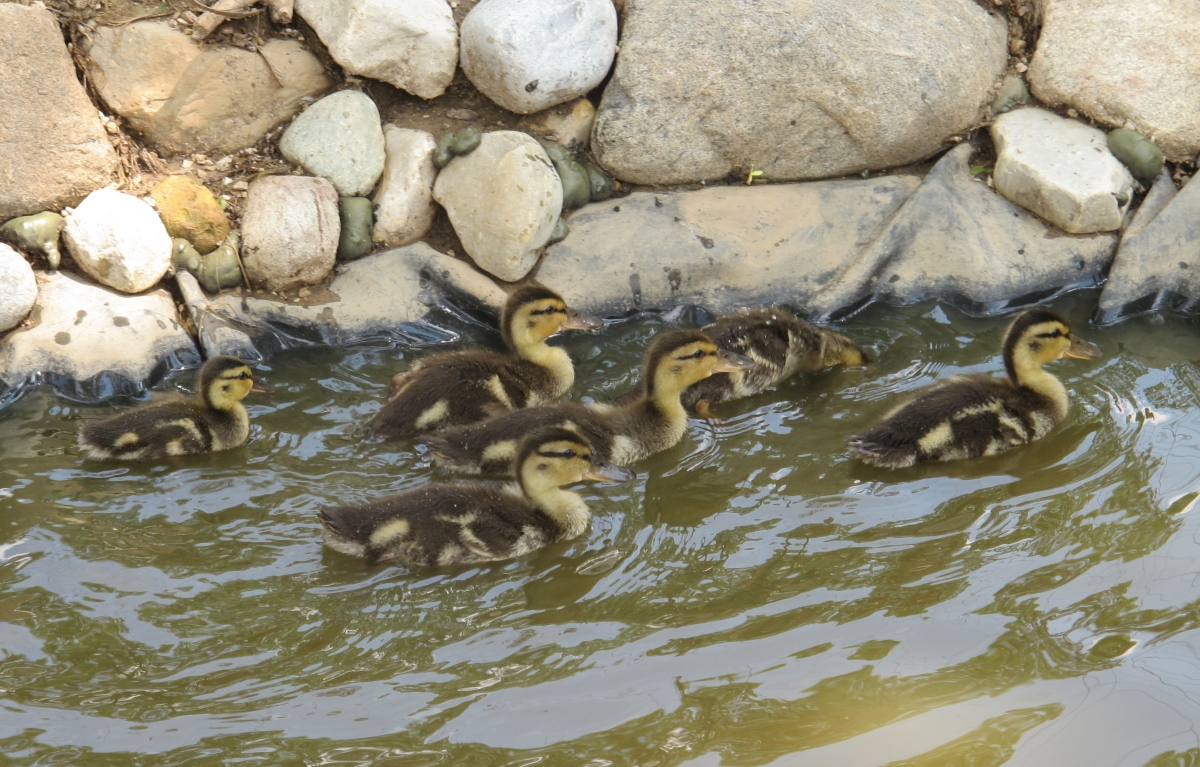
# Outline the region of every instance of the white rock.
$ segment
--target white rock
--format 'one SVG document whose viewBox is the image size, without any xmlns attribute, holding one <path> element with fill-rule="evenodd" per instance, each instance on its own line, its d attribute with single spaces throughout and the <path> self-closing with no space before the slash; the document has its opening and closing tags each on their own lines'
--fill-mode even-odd
<svg viewBox="0 0 1200 767">
<path fill-rule="evenodd" d="M 33 307 L 37 297 L 37 285 L 32 268 L 20 254 L 9 246 L 0 244 L 0 332 L 8 330 L 19 324 Z"/>
<path fill-rule="evenodd" d="M 172 241 L 156 211 L 139 198 L 109 189 L 100 189 L 91 193 L 74 209 L 65 210 L 63 236 L 70 253 L 84 271 L 99 282 L 127 293 L 138 293 L 155 285 L 163 276 L 170 265 Z"/>
<path fill-rule="evenodd" d="M 331 55 L 347 72 L 384 81 L 422 98 L 431 99 L 441 95 L 454 77 L 458 58 L 458 33 L 449 4 L 444 0 L 296 0 L 295 9 L 313 28 L 327 47 Z"/>
<path fill-rule="evenodd" d="M 549 239 L 562 208 L 562 185 L 541 145 L 527 134 L 511 131 L 484 133 L 480 147 L 470 154 L 456 158 L 439 174 L 434 186 L 434 199 L 444 207 L 463 247 L 480 268 L 504 281 L 515 281 L 525 276 L 537 262 L 538 251 Z"/>
<path fill-rule="evenodd" d="M 289 176 L 267 176 L 250 184 L 241 222 L 243 242 L 242 260 L 252 287 L 275 291 L 284 291 L 321 282 L 334 267 L 340 231 L 337 191 L 329 181 L 321 178 Z"/>
<path fill-rule="evenodd" d="M 1000 115 L 994 122 L 990 131 L 998 154 L 993 177 L 996 189 L 1007 199 L 1032 211 L 1070 234 L 1119 230 L 1133 194 L 1134 180 L 1126 168 L 1108 151 L 1105 133 L 1080 122 L 1063 118 L 1043 109 L 1027 108 Z"/>
<path fill-rule="evenodd" d="M 299 116 L 284 133 L 279 144 L 281 153 L 289 160 L 302 166 L 310 173 L 331 180 L 341 196 L 363 196 L 371 191 L 383 170 L 385 157 L 383 136 L 378 109 L 370 97 L 358 91 L 344 90 L 327 96 L 314 103 Z"/>
<path fill-rule="evenodd" d="M 463 20 L 460 61 L 465 74 L 478 89 L 505 109 L 522 114 L 533 113 L 585 94 L 601 83 L 612 64 L 617 44 L 617 15 L 612 0 L 481 0 Z"/>
<path fill-rule="evenodd" d="M 393 246 L 403 246 L 422 238 L 432 225 L 435 212 L 432 191 L 437 172 L 432 160 L 436 145 L 434 137 L 426 132 L 389 125 L 384 128 L 386 163 L 373 201 L 375 222 L 373 232 L 373 241 Z"/>
</svg>

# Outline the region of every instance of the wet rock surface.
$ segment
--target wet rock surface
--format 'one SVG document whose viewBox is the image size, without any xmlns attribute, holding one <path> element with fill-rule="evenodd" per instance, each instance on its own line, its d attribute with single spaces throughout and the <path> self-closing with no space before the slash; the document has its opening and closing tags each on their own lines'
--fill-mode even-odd
<svg viewBox="0 0 1200 767">
<path fill-rule="evenodd" d="M 255 52 L 224 45 L 200 46 L 190 38 L 160 22 L 142 21 L 120 27 L 99 27 L 89 52 L 89 73 L 107 107 L 126 118 L 147 141 L 167 153 L 218 151 L 231 152 L 253 145 L 273 127 L 295 115 L 303 99 L 324 93 L 332 84 L 319 59 L 294 40 L 270 39 Z"/>
<path fill-rule="evenodd" d="M 77 208 L 67 210 L 64 218 L 63 239 L 76 263 L 91 277 L 101 283 L 127 293 L 137 293 L 155 286 L 169 268 L 173 243 L 158 213 L 146 203 L 131 195 L 109 189 L 93 191 Z"/>
<path fill-rule="evenodd" d="M 217 248 L 230 232 L 230 225 L 224 211 L 213 194 L 204 186 L 190 177 L 177 175 L 166 178 L 150 192 L 170 237 L 187 239 L 200 254 L 206 254 Z"/>
<path fill-rule="evenodd" d="M 457 235 L 468 254 L 481 269 L 504 281 L 515 281 L 525 276 L 537 262 L 538 250 L 549 240 L 563 205 L 563 188 L 546 152 L 537 141 L 526 134 L 512 131 L 497 131 L 484 134 L 480 147 L 467 155 L 455 158 L 438 174 L 433 191 L 434 199 L 444 207 Z"/>
<path fill-rule="evenodd" d="M 292 122 L 281 138 L 279 148 L 285 158 L 301 166 L 312 175 L 328 179 L 342 196 L 363 196 L 373 189 L 383 170 L 385 157 L 384 140 L 378 109 L 370 97 L 358 91 L 346 90 L 329 95 L 312 104 Z"/>
<path fill-rule="evenodd" d="M 38 298 L 26 326 L 7 334 L 0 342 L 0 403 L 9 403 L 21 395 L 28 386 L 46 382 L 65 398 L 83 401 L 98 401 L 116 396 L 141 393 L 171 369 L 197 364 L 200 356 L 190 336 L 179 323 L 172 298 L 164 289 L 135 296 L 125 295 L 92 285 L 74 276 L 59 272 L 38 274 Z"/>
<path fill-rule="evenodd" d="M 250 185 L 241 222 L 243 245 L 241 256 L 251 287 L 273 291 L 285 291 L 322 282 L 334 266 L 340 233 L 340 221 L 337 192 L 330 182 L 321 178 L 290 176 L 269 176 L 257 180 Z"/>
<path fill-rule="evenodd" d="M 21 255 L 6 245 L 0 244 L 0 332 L 8 330 L 19 324 L 32 308 L 37 297 L 37 285 L 33 270 Z"/>
<path fill-rule="evenodd" d="M 601 83 L 612 65 L 617 41 L 617 14 L 611 0 L 481 0 L 462 22 L 460 60 L 464 73 L 479 90 L 505 109 L 521 114 L 534 113 L 583 95 Z"/>
<path fill-rule="evenodd" d="M 1151 138 L 1171 161 L 1191 161 L 1200 149 L 1200 11 L 1199 4 L 1169 0 L 1149 0 L 1135 5 L 1084 0 L 1042 0 L 1042 28 L 1029 71 L 1030 84 L 1036 98 L 1051 106 L 1071 106 L 1096 120 L 1114 127 L 1130 127 Z"/>
<path fill-rule="evenodd" d="M 1002 115 L 993 122 L 991 132 L 997 155 L 993 179 L 997 190 L 1008 199 L 1036 213 L 1070 234 L 1118 230 L 1133 197 L 1134 180 L 1128 169 L 1109 151 L 1106 133 L 1080 122 L 1063 118 L 1043 109 L 1025 108 Z"/>
<path fill-rule="evenodd" d="M 863 0 L 829 3 L 818 0 L 715 0 L 694 5 L 683 15 L 676 0 L 643 0 L 627 6 L 619 56 L 613 78 L 606 87 L 593 132 L 591 148 L 603 166 L 624 181 L 649 184 L 683 183 L 724 177 L 732 171 L 762 170 L 767 178 L 777 180 L 818 178 L 905 164 L 930 156 L 951 136 L 976 124 L 1007 61 L 1006 25 L 971 0 L 898 0 L 881 13 L 877 5 Z"/>
<path fill-rule="evenodd" d="M 330 55 L 349 73 L 381 80 L 422 98 L 431 99 L 441 95 L 453 79 L 459 56 L 458 33 L 449 4 L 444 0 L 408 0 L 396 3 L 375 2 L 371 0 L 296 0 L 295 9 L 315 31 L 328 48 Z"/>
<path fill-rule="evenodd" d="M 0 155 L 0 221 L 78 203 L 89 192 L 108 183 L 116 171 L 117 159 L 96 111 L 77 78 L 60 29 L 52 14 L 44 8 L 2 3 L 0 9 L 0 99 L 5 114 L 0 119 Z"/>
<path fill-rule="evenodd" d="M 433 185 L 438 172 L 432 161 L 437 142 L 428 132 L 401 128 L 388 124 L 384 129 L 386 161 L 373 201 L 375 208 L 374 242 L 396 247 L 412 243 L 424 236 L 432 225 L 434 218 Z"/>
<path fill-rule="evenodd" d="M 326 289 L 318 289 L 303 303 L 226 294 L 211 299 L 207 308 L 229 328 L 240 329 L 263 353 L 275 348 L 316 343 L 340 346 L 372 337 L 383 336 L 419 342 L 445 333 L 424 322 L 431 309 L 445 302 L 498 317 L 506 294 L 484 275 L 462 261 L 439 253 L 423 243 L 417 244 L 376 254 L 346 264 Z M 235 344 L 241 341 L 226 331 L 223 342 Z M 221 353 L 218 346 L 206 347 L 206 354 Z"/>
</svg>

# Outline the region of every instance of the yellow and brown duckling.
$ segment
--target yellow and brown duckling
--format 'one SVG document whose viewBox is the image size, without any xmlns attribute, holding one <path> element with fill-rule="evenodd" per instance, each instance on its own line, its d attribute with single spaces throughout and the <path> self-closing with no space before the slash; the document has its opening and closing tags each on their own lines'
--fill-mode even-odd
<svg viewBox="0 0 1200 767">
<path fill-rule="evenodd" d="M 577 316 L 557 293 L 538 285 L 520 287 L 508 297 L 501 318 L 501 336 L 512 355 L 483 350 L 440 353 L 418 361 L 411 369 L 392 378 L 388 402 L 364 425 L 367 433 L 386 438 L 415 435 L 478 422 L 520 409 L 545 404 L 563 396 L 574 383 L 574 367 L 565 350 L 545 344 L 546 339 L 561 330 L 602 328 L 602 320 Z"/>
<path fill-rule="evenodd" d="M 531 432 L 521 443 L 517 453 L 517 482 L 505 487 L 477 483 L 433 484 L 366 504 L 322 509 L 319 516 L 327 544 L 335 551 L 380 562 L 394 562 L 411 567 L 443 565 L 510 559 L 556 542 L 576 538 L 588 529 L 592 515 L 580 495 L 562 488 L 585 479 L 623 481 L 634 477 L 628 470 L 597 460 L 588 442 L 573 431 L 552 427 Z"/>
<path fill-rule="evenodd" d="M 1046 363 L 1065 357 L 1096 359 L 1103 355 L 1097 346 L 1072 334 L 1069 323 L 1055 313 L 1040 308 L 1025 311 L 1014 320 L 1007 331 L 1002 348 L 1008 380 L 980 374 L 956 376 L 920 390 L 905 403 L 890 411 L 881 421 L 847 441 L 852 455 L 870 464 L 887 468 L 901 468 L 924 462 L 958 460 L 997 454 L 1039 439 L 1063 421 L 1068 411 L 1068 393 L 1060 381 L 1041 367 Z"/>
<path fill-rule="evenodd" d="M 221 356 L 207 360 L 199 372 L 198 396 L 146 406 L 102 420 L 85 424 L 80 431 L 78 443 L 87 458 L 119 460 L 156 460 L 161 458 L 226 450 L 243 445 L 249 434 L 249 416 L 241 401 L 252 391 L 271 391 L 267 385 L 255 382 L 253 372 L 245 362 L 234 357 Z"/>
<path fill-rule="evenodd" d="M 752 361 L 721 349 L 701 331 L 685 330 L 663 333 L 654 340 L 647 355 L 640 396 L 617 405 L 565 403 L 517 411 L 491 421 L 451 430 L 423 439 L 439 464 L 456 471 L 494 475 L 512 475 L 517 465 L 517 448 L 523 435 L 537 428 L 560 425 L 586 437 L 598 459 L 624 466 L 676 445 L 686 431 L 687 413 L 679 399 L 687 387 L 715 372 L 750 369 Z"/>
<path fill-rule="evenodd" d="M 682 400 L 685 406 L 704 417 L 710 417 L 710 405 L 758 394 L 798 373 L 819 371 L 837 365 L 864 365 L 871 361 L 868 352 L 844 336 L 831 330 L 815 328 L 783 308 L 757 308 L 720 318 L 701 329 L 724 350 L 748 357 L 755 364 L 751 369 L 717 374 L 691 385 L 685 392 Z"/>
</svg>

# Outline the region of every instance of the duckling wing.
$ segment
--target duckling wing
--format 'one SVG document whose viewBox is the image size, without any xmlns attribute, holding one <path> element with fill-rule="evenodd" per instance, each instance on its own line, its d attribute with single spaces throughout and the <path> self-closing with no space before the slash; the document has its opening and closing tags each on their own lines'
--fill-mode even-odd
<svg viewBox="0 0 1200 767">
<path fill-rule="evenodd" d="M 757 309 L 720 318 L 702 329 L 720 348 L 749 358 L 756 364 L 752 369 L 730 373 L 716 373 L 688 387 L 680 397 L 684 407 L 694 410 L 700 401 L 712 404 L 756 394 L 783 380 L 790 373 L 787 369 L 792 334 L 802 328 L 815 338 L 815 331 L 784 310 Z"/>
<path fill-rule="evenodd" d="M 150 460 L 171 456 L 209 452 L 213 447 L 213 434 L 210 422 L 212 416 L 202 408 L 188 401 L 177 401 L 140 408 L 107 419 L 83 425 L 80 432 L 79 445 L 92 458 L 127 460 Z"/>
<path fill-rule="evenodd" d="M 878 423 L 847 441 L 851 454 L 871 464 L 888 468 L 902 468 L 920 462 L 939 460 L 957 460 L 998 453 L 1029 442 L 1047 431 L 1047 405 L 1035 392 L 1017 387 L 1006 381 L 983 376 L 961 376 L 919 391 L 912 399 L 893 410 Z"/>
</svg>

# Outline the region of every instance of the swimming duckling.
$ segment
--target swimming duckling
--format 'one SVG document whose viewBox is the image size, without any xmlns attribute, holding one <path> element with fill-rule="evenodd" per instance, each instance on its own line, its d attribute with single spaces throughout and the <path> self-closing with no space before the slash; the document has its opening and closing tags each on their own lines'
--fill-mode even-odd
<svg viewBox="0 0 1200 767">
<path fill-rule="evenodd" d="M 391 382 L 388 402 L 364 425 L 367 433 L 386 438 L 413 435 L 477 422 L 523 408 L 549 403 L 565 394 L 574 383 L 574 368 L 565 350 L 545 344 L 546 339 L 560 330 L 595 329 L 604 325 L 599 319 L 581 317 L 570 311 L 560 295 L 544 287 L 532 285 L 519 288 L 506 300 L 500 326 L 502 338 L 512 355 L 483 350 L 440 353 L 420 360 L 408 371 L 397 375 Z"/>
<path fill-rule="evenodd" d="M 546 426 L 562 426 L 576 431 L 588 440 L 597 458 L 620 465 L 627 465 L 675 445 L 685 433 L 688 416 L 679 398 L 688 386 L 714 373 L 749 369 L 753 364 L 750 360 L 720 349 L 707 335 L 694 329 L 663 333 L 654 340 L 647 355 L 640 396 L 617 404 L 588 404 L 566 403 L 516 411 L 491 421 L 451 430 L 423 439 L 436 460 L 447 468 L 468 473 L 511 475 L 514 471 L 518 445 L 522 436 L 533 429 Z"/>
<path fill-rule="evenodd" d="M 1003 344 L 1003 357 L 1008 376 L 1007 380 L 979 374 L 956 376 L 920 390 L 909 400 L 891 411 L 878 423 L 847 441 L 851 454 L 868 463 L 885 468 L 904 468 L 920 462 L 958 460 L 1000 453 L 1042 437 L 1064 420 L 1068 409 L 1068 392 L 1059 380 L 1041 368 L 1045 363 L 1065 357 L 1096 359 L 1103 355 L 1097 346 L 1071 334 L 1069 322 L 1052 312 L 1041 308 L 1024 311 L 1010 325 Z"/>
<path fill-rule="evenodd" d="M 209 359 L 199 371 L 199 396 L 146 406 L 102 420 L 85 424 L 80 431 L 78 443 L 86 457 L 95 459 L 136 460 L 155 460 L 168 457 L 231 449 L 244 443 L 249 433 L 249 416 L 241 401 L 250 391 L 264 392 L 272 390 L 264 384 L 255 382 L 253 373 L 246 363 L 234 357 L 220 356 Z"/>
<path fill-rule="evenodd" d="M 327 544 L 336 551 L 378 562 L 394 561 L 410 567 L 467 563 L 513 558 L 558 541 L 576 538 L 588 528 L 592 516 L 580 495 L 561 488 L 585 479 L 624 481 L 634 477 L 631 471 L 597 460 L 586 440 L 573 431 L 553 427 L 537 430 L 523 440 L 517 453 L 518 481 L 504 488 L 477 483 L 433 484 L 363 505 L 322 508 L 319 515 Z"/>
<path fill-rule="evenodd" d="M 749 370 L 716 374 L 692 385 L 683 393 L 683 404 L 705 418 L 710 417 L 710 406 L 725 401 L 755 395 L 801 372 L 812 372 L 838 365 L 862 365 L 871 361 L 870 356 L 864 349 L 837 332 L 813 327 L 784 308 L 757 308 L 720 318 L 701 329 L 724 350 L 747 356 L 756 364 Z"/>
</svg>

